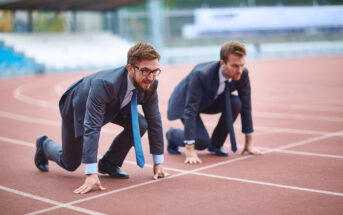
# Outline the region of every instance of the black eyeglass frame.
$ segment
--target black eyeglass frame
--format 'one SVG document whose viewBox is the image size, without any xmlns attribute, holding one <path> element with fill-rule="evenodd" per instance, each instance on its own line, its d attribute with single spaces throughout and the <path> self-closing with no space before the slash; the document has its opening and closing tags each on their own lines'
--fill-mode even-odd
<svg viewBox="0 0 343 215">
<path fill-rule="evenodd" d="M 158 76 L 161 72 L 161 70 L 162 69 L 158 68 L 154 70 L 147 70 L 149 69 L 143 70 L 137 66 L 133 64 L 130 64 L 133 68 L 138 69 L 142 74 L 142 75 L 147 77 L 148 75 L 149 77 L 151 73 L 154 77 Z"/>
</svg>

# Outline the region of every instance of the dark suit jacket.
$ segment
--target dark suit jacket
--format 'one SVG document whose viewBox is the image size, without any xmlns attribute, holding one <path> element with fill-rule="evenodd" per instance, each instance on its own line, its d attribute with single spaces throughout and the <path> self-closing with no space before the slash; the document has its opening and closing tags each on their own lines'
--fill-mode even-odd
<svg viewBox="0 0 343 215">
<path fill-rule="evenodd" d="M 120 111 L 120 106 L 124 98 L 127 88 L 127 71 L 125 67 L 121 67 L 113 70 L 105 70 L 87 76 L 73 84 L 69 88 L 63 95 L 59 103 L 60 111 L 63 120 L 69 121 L 74 124 L 75 137 L 83 136 L 83 152 L 82 163 L 97 163 L 97 151 L 101 127 L 112 121 Z M 138 91 L 137 98 L 137 103 L 142 105 L 143 112 L 148 124 L 148 135 L 151 154 L 163 154 L 163 136 L 161 118 L 158 105 L 158 101 L 157 88 L 158 82 L 156 79 L 150 92 L 144 93 Z"/>
<path fill-rule="evenodd" d="M 204 110 L 210 107 L 214 103 L 219 85 L 219 71 L 220 65 L 219 61 L 214 62 L 207 62 L 196 65 L 189 75 L 184 78 L 175 88 L 169 100 L 168 107 L 168 120 L 184 119 L 185 133 L 185 140 L 195 140 L 196 116 Z M 251 110 L 251 96 L 250 83 L 247 69 L 245 68 L 239 81 L 231 81 L 230 86 L 230 92 L 237 90 L 242 103 L 241 115 L 242 125 L 242 132 L 247 133 L 253 132 L 253 128 Z"/>
</svg>

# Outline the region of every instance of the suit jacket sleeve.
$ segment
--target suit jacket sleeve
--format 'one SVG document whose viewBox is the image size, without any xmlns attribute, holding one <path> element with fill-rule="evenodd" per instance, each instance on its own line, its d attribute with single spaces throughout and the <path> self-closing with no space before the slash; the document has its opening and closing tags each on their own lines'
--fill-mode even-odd
<svg viewBox="0 0 343 215">
<path fill-rule="evenodd" d="M 158 83 L 156 79 L 156 83 L 150 95 L 144 102 L 142 105 L 143 112 L 148 124 L 148 136 L 150 149 L 150 153 L 152 154 L 159 155 L 164 153 L 163 131 L 162 128 L 161 115 L 159 110 L 158 101 L 157 87 Z"/>
<path fill-rule="evenodd" d="M 196 117 L 197 117 L 202 99 L 203 89 L 201 84 L 200 73 L 195 73 L 193 77 L 191 79 L 189 85 L 185 108 L 184 113 L 184 124 L 185 140 L 195 140 Z"/>
<path fill-rule="evenodd" d="M 249 77 L 247 69 L 246 71 L 246 75 L 242 76 L 242 79 L 240 85 L 241 85 L 238 89 L 238 94 L 242 102 L 241 114 L 242 128 L 242 132 L 245 133 L 250 133 L 254 131 L 253 128 L 252 116 L 251 99 L 251 90 Z"/>
<path fill-rule="evenodd" d="M 101 128 L 103 124 L 104 116 L 106 108 L 106 105 L 111 98 L 111 94 L 109 88 L 103 79 L 95 79 L 92 83 L 87 100 L 86 105 L 86 110 L 84 122 L 83 148 L 82 161 L 84 163 L 97 163 L 98 144 Z"/>
</svg>

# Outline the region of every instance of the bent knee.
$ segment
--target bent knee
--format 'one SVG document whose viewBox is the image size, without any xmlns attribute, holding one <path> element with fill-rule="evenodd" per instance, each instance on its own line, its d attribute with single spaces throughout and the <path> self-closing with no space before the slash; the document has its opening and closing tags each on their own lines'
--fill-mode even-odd
<svg viewBox="0 0 343 215">
<path fill-rule="evenodd" d="M 196 140 L 195 149 L 198 150 L 203 150 L 207 149 L 210 143 L 210 142 L 211 141 L 202 139 L 198 139 Z"/>
<path fill-rule="evenodd" d="M 69 171 L 71 171 L 71 172 L 76 170 L 80 165 L 82 163 L 74 163 L 66 165 L 64 163 L 64 168 Z"/>
<path fill-rule="evenodd" d="M 242 103 L 239 97 L 237 96 L 233 96 L 235 95 L 231 96 L 231 102 L 232 112 L 236 112 L 238 113 L 240 112 L 242 107 Z"/>
</svg>

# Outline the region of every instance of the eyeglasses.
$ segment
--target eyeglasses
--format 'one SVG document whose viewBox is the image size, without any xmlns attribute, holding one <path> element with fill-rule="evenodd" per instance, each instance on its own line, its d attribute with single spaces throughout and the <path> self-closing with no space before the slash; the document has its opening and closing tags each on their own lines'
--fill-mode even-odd
<svg viewBox="0 0 343 215">
<path fill-rule="evenodd" d="M 158 68 L 154 70 L 150 70 L 146 68 L 140 68 L 137 66 L 133 64 L 131 64 L 131 66 L 140 71 L 141 71 L 141 72 L 143 76 L 150 76 L 150 74 L 153 74 L 153 76 L 157 76 L 161 73 L 161 69 L 159 68 Z"/>
</svg>

